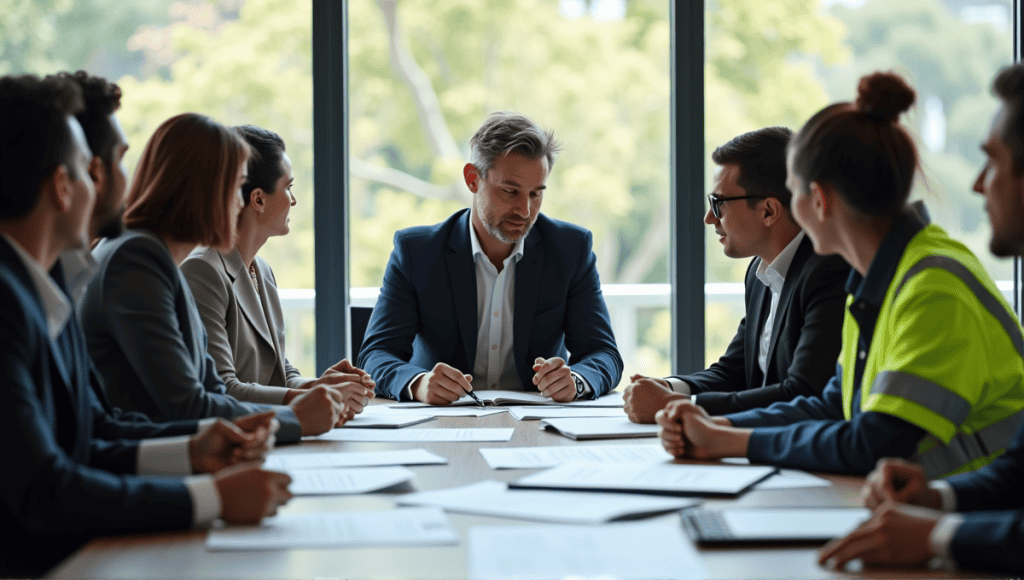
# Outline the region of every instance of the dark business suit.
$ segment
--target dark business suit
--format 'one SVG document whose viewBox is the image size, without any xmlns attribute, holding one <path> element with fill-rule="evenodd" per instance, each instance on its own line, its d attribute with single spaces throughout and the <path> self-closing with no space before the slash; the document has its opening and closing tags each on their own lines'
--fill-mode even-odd
<svg viewBox="0 0 1024 580">
<path fill-rule="evenodd" d="M 707 369 L 689 375 L 676 377 L 690 383 L 693 394 L 700 394 L 696 402 L 714 416 L 767 406 L 777 401 L 789 401 L 798 396 L 818 396 L 833 375 L 840 348 L 846 293 L 844 285 L 850 270 L 846 262 L 838 256 L 820 256 L 815 254 L 810 239 L 806 237 L 799 245 L 785 277 L 772 330 L 766 374 L 761 371 L 758 356 L 762 331 L 770 310 L 771 290 L 755 276 L 762 259 L 756 258 L 751 261 L 745 277 L 746 314 L 724 355 Z"/>
<path fill-rule="evenodd" d="M 130 230 L 115 239 L 102 241 L 93 252 L 100 268 L 85 292 L 82 310 L 82 323 L 93 360 L 103 378 L 110 403 L 127 411 L 138 411 L 157 421 L 212 417 L 230 418 L 274 409 L 282 426 L 276 438 L 282 442 L 297 441 L 301 436 L 301 426 L 289 407 L 241 402 L 227 394 L 207 349 L 206 333 L 187 283 L 164 243 L 154 233 L 144 230 Z"/>
<path fill-rule="evenodd" d="M 947 479 L 956 494 L 958 511 L 965 519 L 955 533 L 950 546 L 951 557 L 963 568 L 1008 571 L 1019 574 L 1024 572 L 1024 427 L 1022 427 L 1004 453 L 990 464 L 971 472 L 956 475 Z"/>
<path fill-rule="evenodd" d="M 151 478 L 122 475 L 136 471 L 137 442 L 94 440 L 88 378 L 89 362 L 81 336 L 66 332 L 51 342 L 41 301 L 25 267 L 6 240 L 0 239 L 0 340 L 0 355 L 3 359 L 5 384 L 0 391 L 0 436 L 6 443 L 1 450 L 4 475 L 0 484 L 0 575 L 39 575 L 88 539 L 101 534 L 189 527 L 192 517 L 192 503 L 182 479 Z"/>
<path fill-rule="evenodd" d="M 440 224 L 397 231 L 378 300 L 370 319 L 358 362 L 377 381 L 377 393 L 397 399 L 412 378 L 441 362 L 471 374 L 476 356 L 478 326 L 476 276 L 469 231 L 470 210 L 459 211 Z M 573 354 L 567 364 L 589 383 L 597 397 L 615 387 L 624 368 L 613 337 L 608 312 L 602 296 L 590 232 L 577 226 L 540 215 L 524 242 L 523 258 L 515 265 L 513 353 L 517 373 L 524 390 L 534 391 L 532 363 L 537 358 L 568 357 L 567 350 Z"/>
</svg>

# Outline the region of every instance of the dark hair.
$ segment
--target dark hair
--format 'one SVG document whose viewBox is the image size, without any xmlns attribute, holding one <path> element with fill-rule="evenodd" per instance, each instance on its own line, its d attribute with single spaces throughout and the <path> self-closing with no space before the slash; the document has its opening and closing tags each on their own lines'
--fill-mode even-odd
<svg viewBox="0 0 1024 580">
<path fill-rule="evenodd" d="M 205 116 L 193 113 L 186 113 L 172 117 L 159 126 L 144 148 L 129 190 L 124 221 L 127 228 L 146 228 L 168 235 L 176 240 L 226 250 L 234 245 L 236 216 L 229 212 L 229 196 L 237 196 L 236 182 L 241 165 L 247 162 L 249 148 L 237 132 Z"/>
<path fill-rule="evenodd" d="M 811 117 L 790 142 L 793 171 L 808 188 L 811 182 L 829 183 L 858 211 L 872 216 L 891 217 L 903 211 L 911 190 L 914 174 L 918 167 L 918 153 L 911 137 L 905 128 L 898 123 L 898 117 L 912 105 L 915 99 L 915 92 L 904 79 L 892 72 L 877 72 L 860 78 L 856 103 L 837 103 L 826 107 Z"/>
<path fill-rule="evenodd" d="M 253 125 L 242 125 L 234 128 L 250 146 L 250 155 L 247 167 L 247 178 L 242 187 L 243 198 L 246 205 L 250 204 L 251 192 L 258 187 L 269 194 L 274 194 L 277 182 L 285 174 L 282 165 L 283 157 L 286 147 L 282 138 L 275 132 Z"/>
<path fill-rule="evenodd" d="M 59 79 L 41 79 L 34 75 L 0 76 L 0 219 L 7 220 L 21 218 L 35 207 L 43 181 L 63 164 L 73 179 L 89 178 L 77 175 L 73 158 L 78 149 L 67 119 L 79 112 L 83 106 L 80 89 L 73 83 Z"/>
<path fill-rule="evenodd" d="M 1024 65 L 1016 64 L 1002 69 L 993 81 L 992 90 L 1003 101 L 1005 117 L 1001 137 L 1011 151 L 1014 170 L 1018 175 L 1024 171 Z"/>
<path fill-rule="evenodd" d="M 786 185 L 786 161 L 787 145 L 792 135 L 792 130 L 778 126 L 765 128 L 742 134 L 715 149 L 711 158 L 717 165 L 736 164 L 739 170 L 737 184 L 745 190 L 748 195 L 764 195 L 777 198 L 789 210 L 791 195 Z M 752 207 L 757 203 L 757 199 L 747 199 L 747 203 Z"/>
<path fill-rule="evenodd" d="M 118 86 L 101 77 L 90 76 L 86 71 L 80 70 L 74 73 L 62 72 L 47 77 L 47 79 L 56 78 L 76 83 L 81 89 L 84 100 L 84 109 L 76 114 L 76 118 L 82 127 L 87 141 L 94 156 L 98 156 L 106 166 L 108 174 L 112 171 L 114 151 L 120 140 L 109 117 L 120 108 L 122 93 Z"/>
<path fill-rule="evenodd" d="M 470 140 L 471 154 L 471 161 L 476 167 L 481 178 L 485 178 L 497 158 L 514 152 L 531 159 L 545 158 L 548 164 L 547 168 L 549 175 L 560 149 L 560 143 L 556 140 L 552 131 L 545 131 L 527 117 L 514 113 L 501 111 L 491 113 Z"/>
</svg>

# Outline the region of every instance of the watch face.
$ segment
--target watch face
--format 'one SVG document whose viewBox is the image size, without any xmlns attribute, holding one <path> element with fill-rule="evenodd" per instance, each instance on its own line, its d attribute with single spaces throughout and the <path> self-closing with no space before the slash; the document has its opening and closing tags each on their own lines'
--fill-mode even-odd
<svg viewBox="0 0 1024 580">
<path fill-rule="evenodd" d="M 577 396 L 583 395 L 584 390 L 584 384 L 581 378 L 577 376 L 573 376 L 575 383 L 576 390 Z"/>
</svg>

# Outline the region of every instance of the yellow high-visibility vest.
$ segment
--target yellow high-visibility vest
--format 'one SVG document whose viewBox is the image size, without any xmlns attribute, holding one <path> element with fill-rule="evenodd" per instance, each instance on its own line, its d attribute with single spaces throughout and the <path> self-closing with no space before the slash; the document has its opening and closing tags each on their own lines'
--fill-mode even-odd
<svg viewBox="0 0 1024 580">
<path fill-rule="evenodd" d="M 919 427 L 927 433 L 910 459 L 921 464 L 928 476 L 934 478 L 977 469 L 1002 453 L 1024 419 L 1024 330 L 977 258 L 962 244 L 950 238 L 938 225 L 927 225 L 910 240 L 900 260 L 881 307 L 868 354 L 859 352 L 859 328 L 851 313 L 852 295 L 848 300 L 843 329 L 843 401 L 845 418 L 851 419 L 855 402 L 862 412 L 873 411 L 895 416 Z M 866 357 L 859 401 L 854 401 L 854 371 L 857 357 Z"/>
</svg>

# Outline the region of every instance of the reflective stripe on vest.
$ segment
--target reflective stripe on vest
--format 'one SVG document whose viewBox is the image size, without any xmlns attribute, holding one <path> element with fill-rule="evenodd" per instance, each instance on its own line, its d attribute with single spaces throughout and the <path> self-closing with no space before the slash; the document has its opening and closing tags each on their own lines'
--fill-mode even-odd
<svg viewBox="0 0 1024 580">
<path fill-rule="evenodd" d="M 961 396 L 936 383 L 906 372 L 886 370 L 881 372 L 876 375 L 870 390 L 870 394 L 892 395 L 917 404 L 945 418 L 954 425 L 959 425 L 967 418 L 972 408 L 971 403 Z"/>
<path fill-rule="evenodd" d="M 953 258 L 945 256 L 932 255 L 922 259 L 912 266 L 905 275 L 896 289 L 893 297 L 894 301 L 904 286 L 914 275 L 927 268 L 934 267 L 942 269 L 961 279 L 975 295 L 979 302 L 1000 324 L 1010 338 L 1017 353 L 1024 358 L 1024 336 L 1012 315 L 1004 308 L 995 295 L 965 266 Z"/>
<path fill-rule="evenodd" d="M 929 434 L 923 439 L 919 448 L 928 446 L 930 448 L 911 457 L 911 461 L 919 463 L 929 479 L 941 477 L 957 471 L 974 461 L 986 458 L 1005 449 L 1009 445 L 1024 419 L 1024 409 L 1010 416 L 985 427 L 972 434 L 960 432 L 956 434 L 948 445 Z"/>
</svg>

